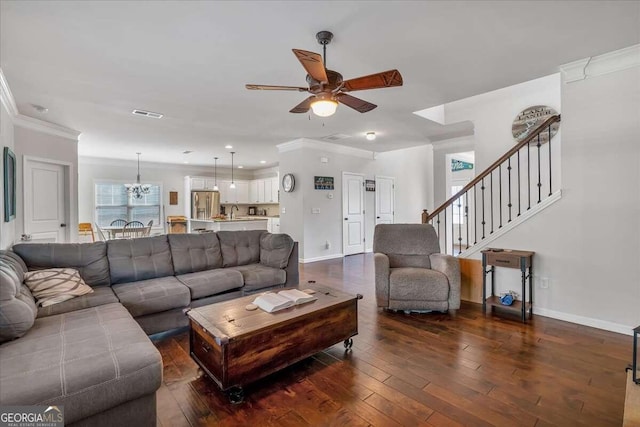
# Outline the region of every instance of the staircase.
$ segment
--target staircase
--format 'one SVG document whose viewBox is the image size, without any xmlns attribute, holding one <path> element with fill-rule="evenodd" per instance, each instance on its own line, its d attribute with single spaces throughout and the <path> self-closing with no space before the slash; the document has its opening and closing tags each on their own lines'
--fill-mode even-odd
<svg viewBox="0 0 640 427">
<path fill-rule="evenodd" d="M 560 115 L 555 115 L 548 119 L 471 181 L 463 188 L 431 213 L 423 210 L 421 223 L 429 223 L 433 225 L 439 237 L 442 252 L 459 257 L 466 257 L 476 252 L 497 238 L 560 198 L 559 179 L 559 168 L 554 169 L 553 157 L 560 154 L 552 151 L 552 138 L 560 121 Z"/>
</svg>

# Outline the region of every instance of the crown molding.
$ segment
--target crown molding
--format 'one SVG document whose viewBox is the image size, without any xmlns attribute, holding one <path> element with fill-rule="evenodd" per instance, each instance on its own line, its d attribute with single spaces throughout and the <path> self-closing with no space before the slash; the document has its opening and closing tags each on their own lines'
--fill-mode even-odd
<svg viewBox="0 0 640 427">
<path fill-rule="evenodd" d="M 59 136 L 65 138 L 71 139 L 77 142 L 81 132 L 53 123 L 24 115 L 20 113 L 6 78 L 0 67 L 0 100 L 3 106 L 9 114 L 11 120 L 14 125 L 52 135 Z"/>
<path fill-rule="evenodd" d="M 596 56 L 582 59 L 566 64 L 560 66 L 564 83 L 570 83 L 618 71 L 640 66 L 640 44 Z"/>
<path fill-rule="evenodd" d="M 1 68 L 0 69 L 0 100 L 2 104 L 6 110 L 12 118 L 19 114 L 16 103 L 5 76 Z"/>
<path fill-rule="evenodd" d="M 374 159 L 378 156 L 376 152 L 340 145 L 306 138 L 305 138 L 301 138 L 277 145 L 278 152 L 281 153 L 297 150 L 305 148 L 310 149 L 341 154 L 368 159 Z"/>
</svg>

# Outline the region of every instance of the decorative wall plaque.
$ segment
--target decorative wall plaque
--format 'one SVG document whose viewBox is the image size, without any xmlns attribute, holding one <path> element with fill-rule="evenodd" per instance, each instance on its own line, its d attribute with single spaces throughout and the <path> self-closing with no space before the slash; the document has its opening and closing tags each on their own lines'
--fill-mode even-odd
<svg viewBox="0 0 640 427">
<path fill-rule="evenodd" d="M 529 107 L 520 112 L 514 120 L 512 126 L 512 132 L 513 136 L 518 142 L 522 141 L 533 132 L 545 121 L 551 117 L 559 113 L 549 106 L 537 105 L 535 106 Z M 549 131 L 547 129 L 540 134 L 540 142 L 543 144 L 549 141 Z M 559 122 L 551 124 L 551 139 L 557 133 L 559 126 Z M 537 143 L 537 137 L 532 142 Z"/>
</svg>

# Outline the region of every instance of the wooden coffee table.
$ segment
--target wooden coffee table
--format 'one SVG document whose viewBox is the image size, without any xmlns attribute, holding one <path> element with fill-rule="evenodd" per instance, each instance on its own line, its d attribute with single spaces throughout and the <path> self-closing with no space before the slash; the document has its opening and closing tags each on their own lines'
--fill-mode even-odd
<svg viewBox="0 0 640 427">
<path fill-rule="evenodd" d="M 325 287 L 315 285 L 308 288 L 316 290 L 317 300 L 272 313 L 265 312 L 260 309 L 249 311 L 245 307 L 253 301 L 257 294 L 193 309 L 187 312 L 190 322 L 190 354 L 196 362 L 216 383 L 222 390 L 227 392 L 233 404 L 241 402 L 244 396 L 242 387 L 342 341 L 348 351 L 353 344 L 351 337 L 357 334 L 357 300 L 363 298 Z"/>
</svg>

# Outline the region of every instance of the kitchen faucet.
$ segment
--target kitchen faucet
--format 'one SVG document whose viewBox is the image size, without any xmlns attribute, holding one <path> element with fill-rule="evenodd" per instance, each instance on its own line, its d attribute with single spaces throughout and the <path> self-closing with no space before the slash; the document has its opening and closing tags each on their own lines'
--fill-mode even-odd
<svg viewBox="0 0 640 427">
<path fill-rule="evenodd" d="M 230 219 L 233 220 L 233 213 L 234 207 L 236 211 L 239 211 L 239 207 L 235 204 L 231 206 L 230 213 Z"/>
</svg>

